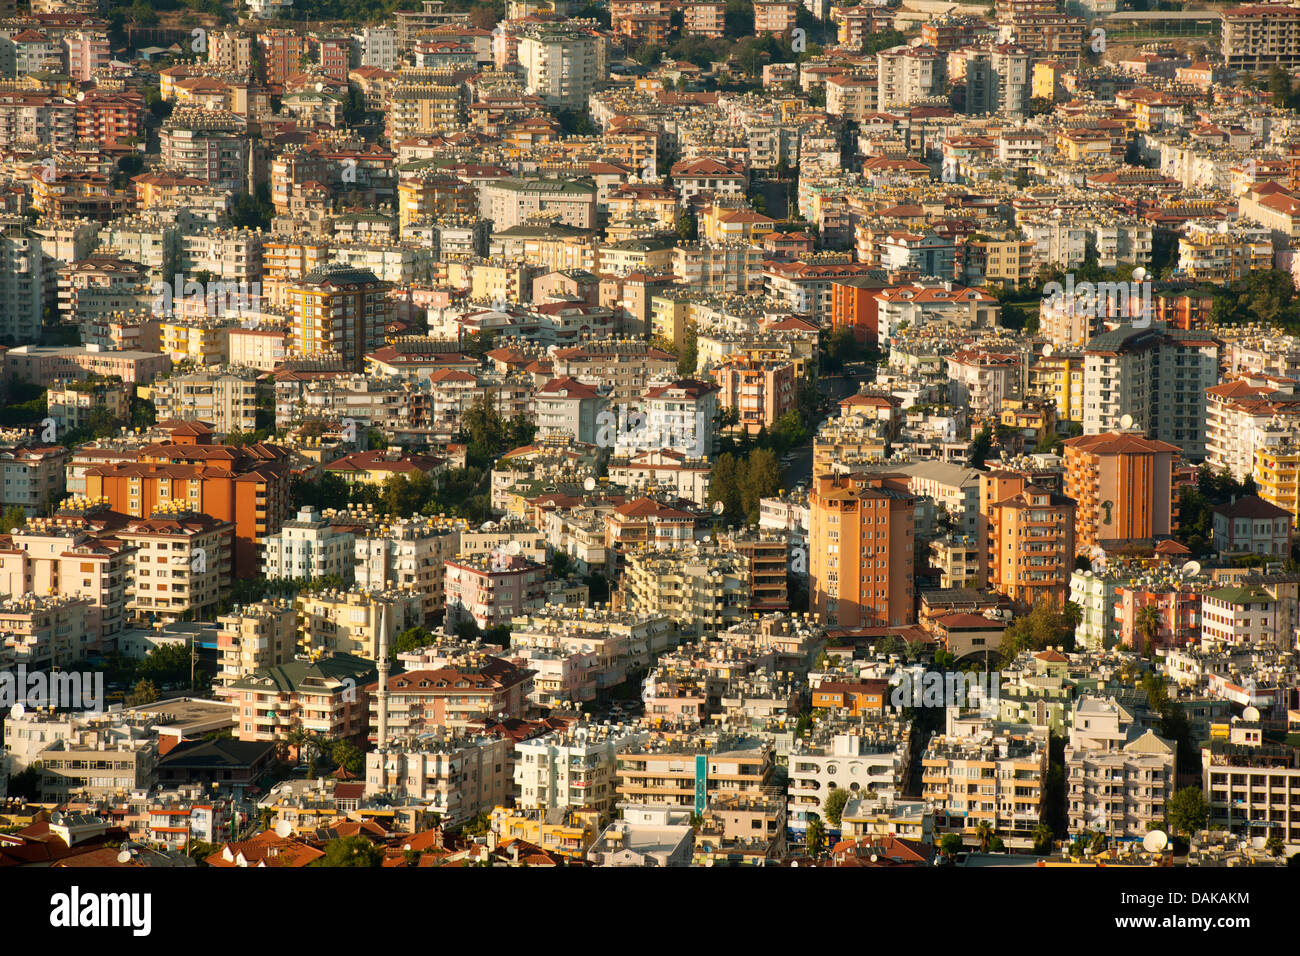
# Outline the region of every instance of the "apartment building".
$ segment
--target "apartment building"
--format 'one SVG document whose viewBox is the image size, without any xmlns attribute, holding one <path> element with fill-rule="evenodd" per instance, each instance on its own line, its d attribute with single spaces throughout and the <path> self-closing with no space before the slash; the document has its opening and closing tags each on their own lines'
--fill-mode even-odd
<svg viewBox="0 0 1300 956">
<path fill-rule="evenodd" d="M 1113 838 L 1142 838 L 1152 829 L 1166 824 L 1166 804 L 1174 792 L 1176 773 L 1176 752 L 1174 744 L 1148 731 L 1114 749 L 1091 749 L 1069 745 L 1065 752 L 1068 819 L 1070 832 L 1100 831 Z"/>
<path fill-rule="evenodd" d="M 873 725 L 868 733 L 836 733 L 829 741 L 810 744 L 799 743 L 789 756 L 789 788 L 791 826 L 797 829 L 805 828 L 811 813 L 826 821 L 826 799 L 837 790 L 848 790 L 851 799 L 862 798 L 892 799 L 899 795 L 909 760 L 909 742 L 906 735 L 888 727 Z"/>
<path fill-rule="evenodd" d="M 201 620 L 215 612 L 222 601 L 229 596 L 233 578 L 235 524 L 195 510 L 185 499 L 151 507 L 148 518 L 134 519 L 115 535 L 134 548 L 128 562 L 129 582 L 125 588 L 127 616 L 138 622 L 160 621 L 168 624 L 186 617 Z"/>
<path fill-rule="evenodd" d="M 1075 542 L 1076 506 L 1072 499 L 1031 483 L 1022 475 L 1006 472 L 990 472 L 981 476 L 981 535 L 986 543 L 983 577 L 988 587 L 1010 598 L 1020 607 L 1027 608 L 1043 603 L 1062 608 L 1067 596 L 1076 550 Z"/>
<path fill-rule="evenodd" d="M 851 474 L 842 476 L 814 475 L 809 503 L 810 519 L 809 565 L 811 610 L 829 625 L 851 627 L 903 625 L 915 621 L 915 600 L 913 585 L 915 500 L 904 477 L 888 475 Z"/>
<path fill-rule="evenodd" d="M 533 400 L 538 437 L 565 437 L 584 444 L 596 444 L 597 419 L 607 403 L 596 387 L 584 384 L 570 377 L 553 379 L 535 392 Z"/>
<path fill-rule="evenodd" d="M 388 588 L 413 589 L 421 595 L 424 621 L 428 622 L 445 609 L 445 562 L 460 553 L 462 532 L 457 522 L 417 515 L 399 519 L 356 534 L 353 555 L 340 555 L 340 561 L 351 561 L 357 585 L 369 589 Z"/>
<path fill-rule="evenodd" d="M 1300 65 L 1300 7 L 1282 3 L 1250 4 L 1224 9 L 1221 14 L 1221 46 L 1225 65 L 1230 69 L 1256 71 L 1262 71 L 1276 64 L 1288 68 Z"/>
<path fill-rule="evenodd" d="M 523 718 L 529 714 L 534 672 L 498 657 L 472 652 L 448 661 L 440 667 L 424 667 L 417 665 L 387 679 L 387 728 L 391 738 L 411 738 L 438 733 L 443 730 L 462 732 L 489 719 Z M 371 695 L 369 719 L 371 741 L 378 743 L 379 711 L 378 683 L 368 688 Z"/>
<path fill-rule="evenodd" d="M 483 185 L 480 192 L 480 208 L 482 216 L 492 221 L 495 232 L 526 224 L 530 218 L 546 215 L 556 223 L 582 229 L 594 229 L 596 225 L 596 188 L 593 181 L 586 179 L 512 179 L 497 180 Z"/>
<path fill-rule="evenodd" d="M 1064 494 L 1076 502 L 1075 546 L 1079 553 L 1091 553 L 1094 547 L 1109 548 L 1119 542 L 1169 537 L 1173 533 L 1174 513 L 1173 475 L 1180 461 L 1179 448 L 1168 443 L 1123 433 L 1104 433 L 1068 439 L 1064 442 L 1065 473 Z"/>
<path fill-rule="evenodd" d="M 679 741 L 652 740 L 625 745 L 617 751 L 617 796 L 623 807 L 680 808 L 702 814 L 710 801 L 717 797 L 760 797 L 771 784 L 774 771 L 774 760 L 771 745 L 757 738 L 725 735 L 718 735 Z"/>
<path fill-rule="evenodd" d="M 400 632 L 424 624 L 422 595 L 412 589 L 373 590 L 355 586 L 347 590 L 327 589 L 300 592 L 294 601 L 301 649 L 307 652 L 353 656 L 373 661 L 379 660 L 381 640 L 393 648 Z"/>
<path fill-rule="evenodd" d="M 291 319 L 290 345 L 295 353 L 305 356 L 338 356 L 347 368 L 356 371 L 363 370 L 365 355 L 384 345 L 384 331 L 391 317 L 391 305 L 387 295 L 388 284 L 380 281 L 370 270 L 324 265 L 289 283 L 286 288 L 286 303 Z"/>
<path fill-rule="evenodd" d="M 161 162 L 164 167 L 201 181 L 218 190 L 239 193 L 247 191 L 248 143 L 245 118 L 222 109 L 203 109 L 189 106 L 176 108 L 164 122 L 160 134 Z"/>
<path fill-rule="evenodd" d="M 744 618 L 751 601 L 749 561 L 741 554 L 698 548 L 682 551 L 640 550 L 627 554 L 622 586 L 627 608 L 634 613 L 655 616 L 664 616 L 676 621 L 681 631 L 699 636 L 714 635 Z"/>
<path fill-rule="evenodd" d="M 947 57 L 935 49 L 926 45 L 912 46 L 903 45 L 877 52 L 878 80 L 876 109 L 881 112 L 909 106 L 918 101 L 942 95 L 947 76 Z"/>
<path fill-rule="evenodd" d="M 116 421 L 126 419 L 130 396 L 129 387 L 122 383 L 73 380 L 52 385 L 46 392 L 47 414 L 54 420 L 61 431 L 65 432 L 88 426 L 95 409 L 103 409 Z"/>
<path fill-rule="evenodd" d="M 287 510 L 289 476 L 285 448 L 261 443 L 237 447 L 213 444 L 211 431 L 198 422 L 172 426 L 170 441 L 150 445 L 136 452 L 133 460 L 102 464 L 85 469 L 86 496 L 106 499 L 112 510 L 137 517 L 147 516 L 155 506 L 182 500 L 199 513 L 234 523 L 235 571 L 240 577 L 254 574 L 260 563 L 259 549 L 266 535 L 279 529 Z"/>
<path fill-rule="evenodd" d="M 546 568 L 517 555 L 497 554 L 489 556 L 447 560 L 445 569 L 446 626 L 453 628 L 462 621 L 471 621 L 480 629 L 487 630 L 502 624 L 509 624 L 514 617 L 540 609 L 546 603 L 542 585 L 546 575 Z"/>
<path fill-rule="evenodd" d="M 1203 282 L 1225 285 L 1241 281 L 1253 272 L 1273 268 L 1273 251 L 1271 234 L 1268 228 L 1216 222 L 1189 222 L 1178 240 L 1178 276 L 1197 283 Z"/>
<path fill-rule="evenodd" d="M 781 417 L 796 407 L 798 397 L 796 367 L 793 362 L 765 361 L 739 356 L 711 370 L 720 390 L 720 406 L 727 409 L 735 409 L 738 416 L 738 426 L 752 435 L 764 429 L 771 429 Z"/>
<path fill-rule="evenodd" d="M 1141 328 L 1126 324 L 1091 338 L 1084 350 L 1084 435 L 1125 430 L 1124 418 L 1149 437 L 1175 445 L 1186 460 L 1198 461 L 1206 456 L 1207 389 L 1218 383 L 1219 341 L 1206 332 L 1157 327 Z"/>
<path fill-rule="evenodd" d="M 153 394 L 158 417 L 164 419 L 204 422 L 211 425 L 215 434 L 221 436 L 234 432 L 251 432 L 257 429 L 258 387 L 255 370 L 232 370 L 226 371 L 202 370 L 194 372 L 174 374 L 156 384 Z"/>
<path fill-rule="evenodd" d="M 547 107 L 562 109 L 580 109 L 585 106 L 596 84 L 603 81 L 603 60 L 598 47 L 605 41 L 595 33 L 554 24 L 543 24 L 521 33 L 518 38 L 518 58 L 527 92 L 540 97 Z"/>
<path fill-rule="evenodd" d="M 1300 844 L 1300 804 L 1293 796 L 1300 785 L 1300 758 L 1296 749 L 1289 746 L 1263 743 L 1260 723 L 1234 720 L 1230 725 L 1228 739 L 1213 740 L 1202 751 L 1202 787 L 1210 812 L 1209 826 L 1247 838 L 1280 836 L 1290 850 Z"/>
<path fill-rule="evenodd" d="M 367 725 L 368 699 L 366 687 L 376 679 L 374 662 L 345 654 L 335 654 L 309 661 L 297 659 L 256 672 L 215 690 L 215 697 L 233 703 L 236 717 L 235 738 L 247 741 L 286 741 L 294 730 L 302 730 L 326 740 L 363 740 Z"/>
<path fill-rule="evenodd" d="M 1216 507 L 1212 514 L 1212 542 L 1219 553 L 1225 555 L 1249 554 L 1262 555 L 1283 561 L 1290 556 L 1291 530 L 1295 517 L 1293 513 L 1250 494 Z"/>
<path fill-rule="evenodd" d="M 125 619 L 125 580 L 131 548 L 110 534 L 101 535 L 90 525 L 77 520 L 89 510 L 101 513 L 106 510 L 102 505 L 88 506 L 84 504 L 60 509 L 55 518 L 30 520 L 12 539 L 12 548 L 0 551 L 0 593 L 13 595 L 34 594 L 63 595 L 88 601 L 82 628 L 75 633 L 81 645 L 99 645 L 123 630 Z"/>
<path fill-rule="evenodd" d="M 608 725 L 581 723 L 516 744 L 514 771 L 515 804 L 520 807 L 547 810 L 577 810 L 594 811 L 604 819 L 613 813 L 617 796 L 617 762 L 619 752 L 645 746 L 651 738 L 648 731 L 620 724 Z"/>
<path fill-rule="evenodd" d="M 460 825 L 507 802 L 512 788 L 511 766 L 514 741 L 508 736 L 467 735 L 461 736 L 407 738 L 366 754 L 366 797 L 383 795 L 399 803 L 418 802 L 437 815 L 443 826 Z"/>
<path fill-rule="evenodd" d="M 683 15 L 683 30 L 686 34 L 720 39 L 725 34 L 725 3 L 704 1 L 687 0 L 681 4 Z"/>
<path fill-rule="evenodd" d="M 297 650 L 297 615 L 292 604 L 286 601 L 263 600 L 254 604 L 238 606 L 230 612 L 217 617 L 219 631 L 217 640 L 218 672 L 215 679 L 218 684 L 227 686 L 258 671 L 264 671 L 292 661 Z"/>
<path fill-rule="evenodd" d="M 17 345 L 39 341 L 42 320 L 45 274 L 40 242 L 29 235 L 23 222 L 18 218 L 0 218 L 0 337 L 12 344 Z"/>
<path fill-rule="evenodd" d="M 975 738 L 952 737 L 942 734 L 935 735 L 922 757 L 922 796 L 935 806 L 936 828 L 961 834 L 966 839 L 972 838 L 980 823 L 988 823 L 1010 848 L 1026 848 L 1033 844 L 1033 830 L 1039 824 L 1043 798 L 1043 781 L 1048 765 L 1047 742 L 1034 737 L 1022 738 L 996 735 L 985 729 Z"/>
<path fill-rule="evenodd" d="M 125 792 L 148 790 L 155 783 L 158 754 L 158 739 L 149 729 L 130 723 L 97 722 L 91 725 L 74 727 L 66 737 L 55 740 L 39 752 L 39 799 L 51 803 L 63 803 L 71 799 L 101 800 Z"/>
<path fill-rule="evenodd" d="M 14 596 L 0 599 L 0 651 L 7 660 L 24 665 L 33 670 L 66 666 L 84 659 L 84 652 L 89 648 L 85 623 L 90 602 L 87 598 L 64 596 L 36 596 L 18 591 Z"/>
<path fill-rule="evenodd" d="M 337 576 L 350 585 L 355 578 L 355 551 L 356 537 L 353 531 L 337 527 L 312 505 L 305 505 L 275 533 L 266 536 L 263 543 L 261 568 L 263 576 L 269 579 L 288 579 L 305 580 Z M 359 583 L 368 588 L 384 588 L 393 583 L 386 580 L 377 581 L 368 577 Z"/>
<path fill-rule="evenodd" d="M 757 0 L 754 4 L 754 30 L 756 35 L 769 34 L 779 36 L 791 31 L 796 25 L 798 12 L 801 5 L 797 0 Z"/>
</svg>

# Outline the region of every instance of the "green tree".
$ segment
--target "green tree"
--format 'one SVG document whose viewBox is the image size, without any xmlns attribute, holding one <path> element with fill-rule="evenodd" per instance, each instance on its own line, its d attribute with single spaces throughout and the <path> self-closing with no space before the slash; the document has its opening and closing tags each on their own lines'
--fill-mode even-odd
<svg viewBox="0 0 1300 956">
<path fill-rule="evenodd" d="M 342 739 L 334 744 L 330 752 L 330 758 L 339 766 L 353 774 L 360 774 L 364 772 L 365 766 L 365 758 L 363 753 L 353 744 Z"/>
<path fill-rule="evenodd" d="M 981 853 L 989 852 L 992 842 L 996 835 L 993 827 L 985 820 L 981 820 L 975 828 L 975 833 L 979 849 Z"/>
<path fill-rule="evenodd" d="M 136 683 L 131 692 L 125 699 L 126 706 L 131 707 L 151 704 L 159 699 L 159 690 L 153 682 L 148 680 L 141 680 Z"/>
<path fill-rule="evenodd" d="M 840 828 L 843 810 L 849 799 L 849 791 L 842 787 L 837 787 L 826 798 L 824 808 L 827 822 L 833 827 Z"/>
<path fill-rule="evenodd" d="M 964 845 L 961 835 L 953 833 L 949 833 L 942 836 L 939 842 L 939 851 L 950 858 L 963 851 Z"/>
<path fill-rule="evenodd" d="M 1041 821 L 1035 828 L 1033 832 L 1034 847 L 1035 853 L 1041 855 L 1050 854 L 1055 835 L 1051 826 Z"/>
<path fill-rule="evenodd" d="M 1169 799 L 1166 810 L 1166 816 L 1173 831 L 1191 836 L 1206 827 L 1209 819 L 1209 808 L 1200 787 L 1192 786 L 1178 791 Z"/>
<path fill-rule="evenodd" d="M 826 833 L 824 825 L 819 817 L 812 815 L 807 824 L 806 837 L 807 852 L 815 859 L 820 856 L 826 841 Z"/>
<path fill-rule="evenodd" d="M 432 643 L 434 639 L 428 630 L 421 626 L 415 626 L 400 633 L 393 645 L 392 654 L 395 659 L 397 654 L 413 651 Z"/>
<path fill-rule="evenodd" d="M 975 468 L 982 468 L 987 457 L 991 450 L 993 434 L 991 429 L 986 426 L 978 432 L 972 444 L 968 465 Z"/>
<path fill-rule="evenodd" d="M 13 529 L 20 529 L 24 527 L 27 521 L 27 515 L 25 509 L 19 505 L 14 505 L 5 508 L 0 518 L 0 533 L 8 533 Z"/>
<path fill-rule="evenodd" d="M 1162 626 L 1162 621 L 1158 608 L 1151 604 L 1145 604 L 1138 609 L 1135 620 L 1135 632 L 1141 637 L 1143 653 L 1148 656 L 1152 655 L 1154 647 Z"/>
<path fill-rule="evenodd" d="M 366 838 L 361 836 L 352 836 L 331 841 L 324 846 L 324 856 L 312 862 L 309 866 L 316 867 L 348 867 L 377 868 L 383 865 L 383 852 Z"/>
</svg>

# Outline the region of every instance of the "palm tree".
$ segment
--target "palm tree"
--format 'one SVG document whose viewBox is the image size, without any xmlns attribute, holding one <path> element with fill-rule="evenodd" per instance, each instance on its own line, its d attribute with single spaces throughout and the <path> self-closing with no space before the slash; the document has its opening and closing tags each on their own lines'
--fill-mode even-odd
<svg viewBox="0 0 1300 956">
<path fill-rule="evenodd" d="M 1154 642 L 1161 630 L 1162 622 L 1159 610 L 1153 604 L 1146 604 L 1137 610 L 1135 621 L 1135 631 L 1142 639 L 1144 653 L 1150 657 Z"/>
<path fill-rule="evenodd" d="M 1035 851 L 1039 853 L 1046 853 L 1050 852 L 1054 836 L 1054 831 L 1051 826 L 1041 821 L 1035 828 L 1033 832 L 1033 836 Z"/>
<path fill-rule="evenodd" d="M 987 853 L 995 835 L 994 829 L 988 821 L 982 820 L 977 826 L 975 830 L 976 835 L 980 852 Z"/>
</svg>

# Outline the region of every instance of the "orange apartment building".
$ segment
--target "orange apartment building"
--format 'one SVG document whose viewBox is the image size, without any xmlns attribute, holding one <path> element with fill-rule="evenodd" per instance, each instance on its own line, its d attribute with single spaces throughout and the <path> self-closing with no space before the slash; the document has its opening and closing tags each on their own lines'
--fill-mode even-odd
<svg viewBox="0 0 1300 956">
<path fill-rule="evenodd" d="M 1096 545 L 1106 549 L 1111 543 L 1169 536 L 1173 531 L 1173 476 L 1180 458 L 1178 446 L 1132 434 L 1104 433 L 1069 439 L 1064 442 L 1065 473 L 1063 492 L 1077 503 L 1075 545 L 1078 553 L 1089 554 Z"/>
<path fill-rule="evenodd" d="M 171 502 L 184 501 L 196 512 L 234 524 L 234 567 L 237 578 L 257 574 L 264 537 L 279 530 L 288 512 L 289 484 L 288 452 L 283 447 L 261 443 L 240 447 L 214 444 L 211 431 L 200 423 L 176 423 L 168 441 L 141 448 L 135 461 L 109 463 L 88 468 L 85 477 L 87 498 L 104 498 L 112 510 L 143 519 Z"/>
<path fill-rule="evenodd" d="M 824 475 L 815 477 L 810 498 L 810 607 L 827 626 L 896 626 L 915 622 L 914 577 L 914 496 L 909 492 L 907 479 L 898 475 Z"/>
<path fill-rule="evenodd" d="M 888 682 L 882 678 L 863 681 L 848 682 L 838 681 L 825 681 L 811 691 L 812 708 L 842 711 L 850 717 L 882 715 L 890 690 Z"/>
<path fill-rule="evenodd" d="M 769 429 L 787 412 L 797 406 L 797 385 L 796 364 L 788 361 L 762 361 L 746 358 L 736 358 L 714 369 L 714 377 L 721 391 L 718 398 L 719 407 L 737 409 L 738 425 L 753 435 L 765 427 Z"/>
<path fill-rule="evenodd" d="M 832 301 L 831 321 L 832 329 L 850 328 L 858 341 L 874 345 L 878 339 L 878 318 L 876 293 L 889 285 L 877 279 L 864 276 L 836 279 L 831 283 Z"/>
<path fill-rule="evenodd" d="M 986 547 L 980 584 L 1005 595 L 1022 607 L 1032 607 L 1043 601 L 1062 608 L 1067 595 L 1074 559 L 1075 504 L 1071 499 L 1029 482 L 1024 476 L 1004 471 L 993 471 L 980 476 L 980 532 Z"/>
</svg>

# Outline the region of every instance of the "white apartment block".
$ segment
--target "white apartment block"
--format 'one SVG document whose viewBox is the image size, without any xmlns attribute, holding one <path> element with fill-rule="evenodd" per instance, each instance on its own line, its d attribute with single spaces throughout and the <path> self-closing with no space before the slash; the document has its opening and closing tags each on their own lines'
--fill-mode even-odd
<svg viewBox="0 0 1300 956">
<path fill-rule="evenodd" d="M 365 589 L 396 588 L 415 590 L 421 595 L 424 620 L 428 620 L 445 608 L 445 562 L 459 553 L 461 532 L 456 524 L 448 520 L 416 515 L 371 529 L 356 537 L 353 560 L 356 583 Z"/>
<path fill-rule="evenodd" d="M 602 40 L 594 34 L 561 28 L 545 27 L 526 32 L 518 39 L 518 58 L 528 93 L 540 96 L 547 107 L 563 109 L 584 109 L 596 84 L 604 79 L 599 72 L 600 57 L 597 49 Z"/>
<path fill-rule="evenodd" d="M 855 734 L 836 734 L 828 746 L 809 748 L 800 747 L 789 754 L 789 795 L 792 821 L 814 811 L 822 820 L 826 820 L 825 801 L 837 789 L 848 789 L 851 799 L 866 797 L 897 797 L 908 763 L 908 742 L 906 736 L 896 737 L 886 736 L 876 739 Z"/>
<path fill-rule="evenodd" d="M 366 753 L 366 797 L 384 794 L 398 802 L 420 802 L 431 812 L 438 813 L 442 826 L 456 826 L 507 802 L 513 789 L 511 767 L 514 743 L 510 737 L 473 736 L 438 739 L 425 738 L 396 743 L 385 749 Z"/>
<path fill-rule="evenodd" d="M 226 371 L 201 370 L 187 374 L 176 373 L 156 383 L 154 390 L 154 400 L 159 420 L 172 419 L 210 423 L 218 437 L 234 432 L 253 432 L 257 427 L 257 384 L 255 371 L 232 370 Z"/>
<path fill-rule="evenodd" d="M 389 72 L 396 72 L 399 64 L 399 54 L 397 33 L 393 28 L 370 26 L 353 35 L 354 60 L 362 67 L 373 67 Z"/>
<path fill-rule="evenodd" d="M 1090 339 L 1084 353 L 1084 435 L 1124 430 L 1123 417 L 1130 416 L 1133 425 L 1149 437 L 1178 445 L 1184 457 L 1197 462 L 1206 456 L 1207 389 L 1217 384 L 1219 343 L 1209 333 L 1152 327 L 1141 329 L 1127 323 Z"/>
<path fill-rule="evenodd" d="M 314 579 L 336 574 L 348 585 L 354 580 L 354 554 L 355 536 L 352 532 L 337 529 L 310 504 L 299 510 L 295 518 L 284 522 L 279 531 L 264 537 L 262 567 L 262 574 L 269 579 Z M 366 582 L 365 587 L 381 587 L 385 585 Z"/>
<path fill-rule="evenodd" d="M 877 111 L 885 112 L 929 97 L 942 95 L 947 74 L 945 56 L 933 48 L 926 46 L 900 46 L 877 52 L 878 74 Z"/>
<path fill-rule="evenodd" d="M 1071 834 L 1101 829 L 1109 837 L 1141 838 L 1155 825 L 1164 825 L 1167 801 L 1175 792 L 1175 746 L 1149 730 L 1119 748 L 1102 750 L 1067 747 L 1065 753 L 1068 821 Z"/>
<path fill-rule="evenodd" d="M 566 729 L 518 743 L 515 748 L 514 787 L 516 807 L 554 809 L 588 809 L 607 814 L 613 810 L 617 794 L 617 755 L 620 750 L 645 744 L 650 736 L 648 731 L 617 725 L 580 724 Z"/>
</svg>

